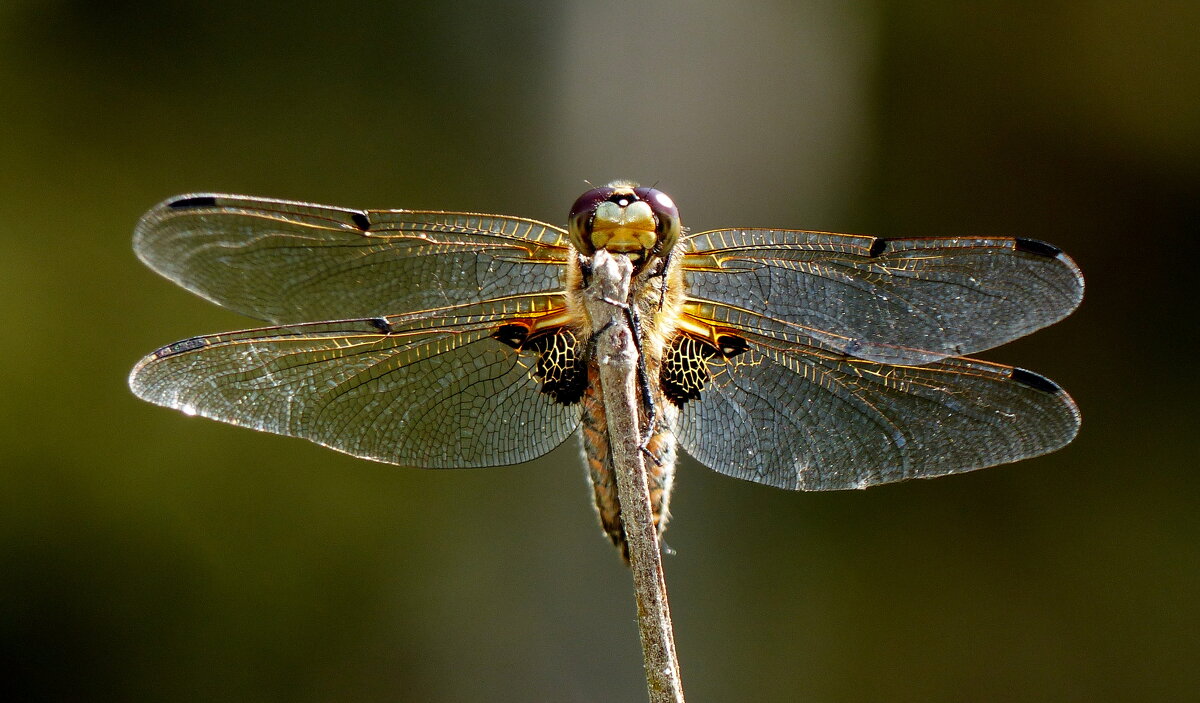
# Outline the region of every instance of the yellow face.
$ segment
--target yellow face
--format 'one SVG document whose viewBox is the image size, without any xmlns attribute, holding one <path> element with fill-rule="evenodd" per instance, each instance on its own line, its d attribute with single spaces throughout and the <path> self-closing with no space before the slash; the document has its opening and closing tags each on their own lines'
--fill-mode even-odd
<svg viewBox="0 0 1200 703">
<path fill-rule="evenodd" d="M 665 256 L 677 241 L 680 231 L 678 211 L 670 197 L 657 189 L 640 187 L 633 183 L 615 182 L 603 187 L 590 190 L 578 198 L 569 215 L 569 230 L 572 243 L 580 253 L 589 256 L 599 249 L 626 254 L 636 261 L 643 261 L 653 255 Z"/>
<path fill-rule="evenodd" d="M 623 207 L 616 202 L 606 201 L 599 203 L 594 212 L 591 225 L 590 238 L 592 246 L 596 249 L 607 249 L 612 252 L 631 253 L 651 250 L 657 241 L 657 224 L 652 210 L 646 202 L 634 201 Z"/>
</svg>

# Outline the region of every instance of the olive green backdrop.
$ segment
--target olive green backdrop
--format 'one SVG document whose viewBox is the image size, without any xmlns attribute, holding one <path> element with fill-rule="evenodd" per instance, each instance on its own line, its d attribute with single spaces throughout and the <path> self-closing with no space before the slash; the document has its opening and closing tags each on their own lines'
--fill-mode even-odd
<svg viewBox="0 0 1200 703">
<path fill-rule="evenodd" d="M 1195 280 L 1200 198 L 1200 5 L 1185 2 L 931 3 L 481 3 L 286 3 L 6 0 L 0 7 L 0 651 L 21 700 L 318 701 L 635 701 L 645 697 L 629 576 L 596 526 L 574 441 L 529 466 L 435 473 L 361 462 L 309 444 L 194 419 L 136 401 L 124 381 L 142 354 L 183 337 L 255 325 L 184 292 L 141 266 L 129 248 L 133 222 L 153 203 L 182 191 L 217 190 L 366 207 L 440 208 L 503 212 L 559 222 L 585 183 L 635 177 L 671 193 L 690 227 L 783 226 L 889 235 L 1012 234 L 1054 241 L 1079 261 L 1089 286 L 1082 309 L 1061 324 L 983 356 L 1047 373 L 1074 394 L 1085 417 L 1078 441 L 1055 455 L 961 476 L 839 494 L 792 494 L 726 478 L 686 460 L 680 470 L 667 566 L 686 692 L 693 701 L 1192 701 L 1200 685 L 1200 601 Z"/>
</svg>

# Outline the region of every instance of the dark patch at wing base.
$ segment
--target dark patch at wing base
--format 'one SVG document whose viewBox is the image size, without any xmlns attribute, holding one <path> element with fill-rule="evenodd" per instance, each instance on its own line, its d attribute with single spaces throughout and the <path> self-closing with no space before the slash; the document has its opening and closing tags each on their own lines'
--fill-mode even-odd
<svg viewBox="0 0 1200 703">
<path fill-rule="evenodd" d="M 678 335 L 663 358 L 661 373 L 661 382 L 664 394 L 668 400 L 676 405 L 681 406 L 688 401 L 698 399 L 710 376 L 707 366 L 708 360 L 720 354 L 718 349 L 709 344 L 687 335 Z"/>
<path fill-rule="evenodd" d="M 712 376 L 708 366 L 714 358 L 729 359 L 749 351 L 749 344 L 745 339 L 732 335 L 722 335 L 717 338 L 717 346 L 682 333 L 672 343 L 664 357 L 660 375 L 664 396 L 678 407 L 689 401 L 698 399 Z"/>
<path fill-rule="evenodd" d="M 520 322 L 501 325 L 490 337 L 518 351 L 532 352 L 539 355 L 532 375 L 542 384 L 540 390 L 557 403 L 570 406 L 580 401 L 586 388 L 587 380 L 586 362 L 579 341 L 569 330 L 562 328 L 530 336 L 530 327 Z"/>
<path fill-rule="evenodd" d="M 515 349 L 520 350 L 528 338 L 529 332 L 529 327 L 523 324 L 512 323 L 503 325 L 496 330 L 491 336 L 498 341 L 506 345 Z"/>
<path fill-rule="evenodd" d="M 555 402 L 564 405 L 570 405 L 580 402 L 587 385 L 587 374 L 586 363 L 579 340 L 569 330 L 561 329 L 550 334 L 540 335 L 529 341 L 525 348 L 538 353 L 538 358 L 534 371 L 534 377 L 542 383 L 541 390 Z"/>
<path fill-rule="evenodd" d="M 724 357 L 728 359 L 749 351 L 749 343 L 744 338 L 732 335 L 720 335 L 717 340 L 719 350 Z"/>
</svg>

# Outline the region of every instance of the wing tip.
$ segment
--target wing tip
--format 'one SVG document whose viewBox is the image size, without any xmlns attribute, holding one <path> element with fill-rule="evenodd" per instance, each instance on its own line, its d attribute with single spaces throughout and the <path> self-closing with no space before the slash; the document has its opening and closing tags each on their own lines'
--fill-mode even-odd
<svg viewBox="0 0 1200 703">
<path fill-rule="evenodd" d="M 170 217 L 175 212 L 204 209 L 218 206 L 219 195 L 210 193 L 187 193 L 173 196 L 154 205 L 139 218 L 134 228 L 133 245 L 135 253 L 142 262 L 157 272 L 171 278 L 159 264 L 162 263 L 166 269 L 171 268 L 153 250 L 155 246 L 155 231 L 162 221 Z"/>
<path fill-rule="evenodd" d="M 1049 453 L 1057 450 L 1072 442 L 1079 432 L 1082 419 L 1080 410 L 1076 402 L 1064 388 L 1052 380 L 1038 373 L 1018 367 L 1012 367 L 1010 378 L 1013 382 L 1057 398 L 1057 407 L 1068 414 L 1073 419 L 1073 426 L 1069 432 L 1061 435 L 1059 443 L 1049 443 L 1042 450 L 1029 454 L 1025 458 Z"/>
</svg>

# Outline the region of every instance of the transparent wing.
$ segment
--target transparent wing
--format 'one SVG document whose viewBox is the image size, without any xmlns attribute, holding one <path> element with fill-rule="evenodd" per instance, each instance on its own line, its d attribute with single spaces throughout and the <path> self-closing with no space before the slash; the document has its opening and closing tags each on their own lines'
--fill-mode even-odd
<svg viewBox="0 0 1200 703">
<path fill-rule="evenodd" d="M 468 304 L 504 295 L 548 292 L 561 289 L 560 274 L 568 250 L 563 230 L 532 220 L 481 214 L 400 210 L 368 211 L 232 195 L 194 194 L 167 199 L 144 215 L 135 229 L 134 248 L 139 258 L 158 273 L 213 302 L 252 317 L 276 323 L 358 318 Z"/>
<path fill-rule="evenodd" d="M 716 230 L 689 237 L 692 249 L 683 259 L 691 300 L 701 316 L 715 322 L 783 339 L 794 339 L 863 359 L 895 364 L 920 364 L 991 348 L 1058 321 L 1077 307 L 1083 295 L 1083 277 L 1072 260 L 1052 245 L 1021 238 L 943 238 L 899 239 L 788 230 Z"/>
<path fill-rule="evenodd" d="M 131 371 L 131 389 L 144 400 L 236 425 L 306 439 L 358 457 L 420 468 L 482 467 L 523 462 L 541 456 L 560 444 L 578 425 L 578 410 L 553 403 L 539 388 L 518 351 L 490 337 L 497 324 L 516 313 L 537 314 L 551 311 L 562 302 L 553 296 L 533 296 L 496 303 L 445 310 L 436 315 L 405 316 L 292 325 L 199 337 L 172 344 L 146 357 Z"/>
<path fill-rule="evenodd" d="M 686 452 L 721 473 L 774 486 L 796 490 L 837 490 L 969 471 L 1050 452 L 1070 442 L 1077 433 L 1081 416 L 1071 398 L 1054 383 L 1030 371 L 963 358 L 952 358 L 922 366 L 899 366 L 850 358 L 804 347 L 769 348 L 761 344 L 740 356 L 710 366 L 715 376 L 698 400 L 687 402 L 681 410 L 679 438 Z"/>
</svg>

